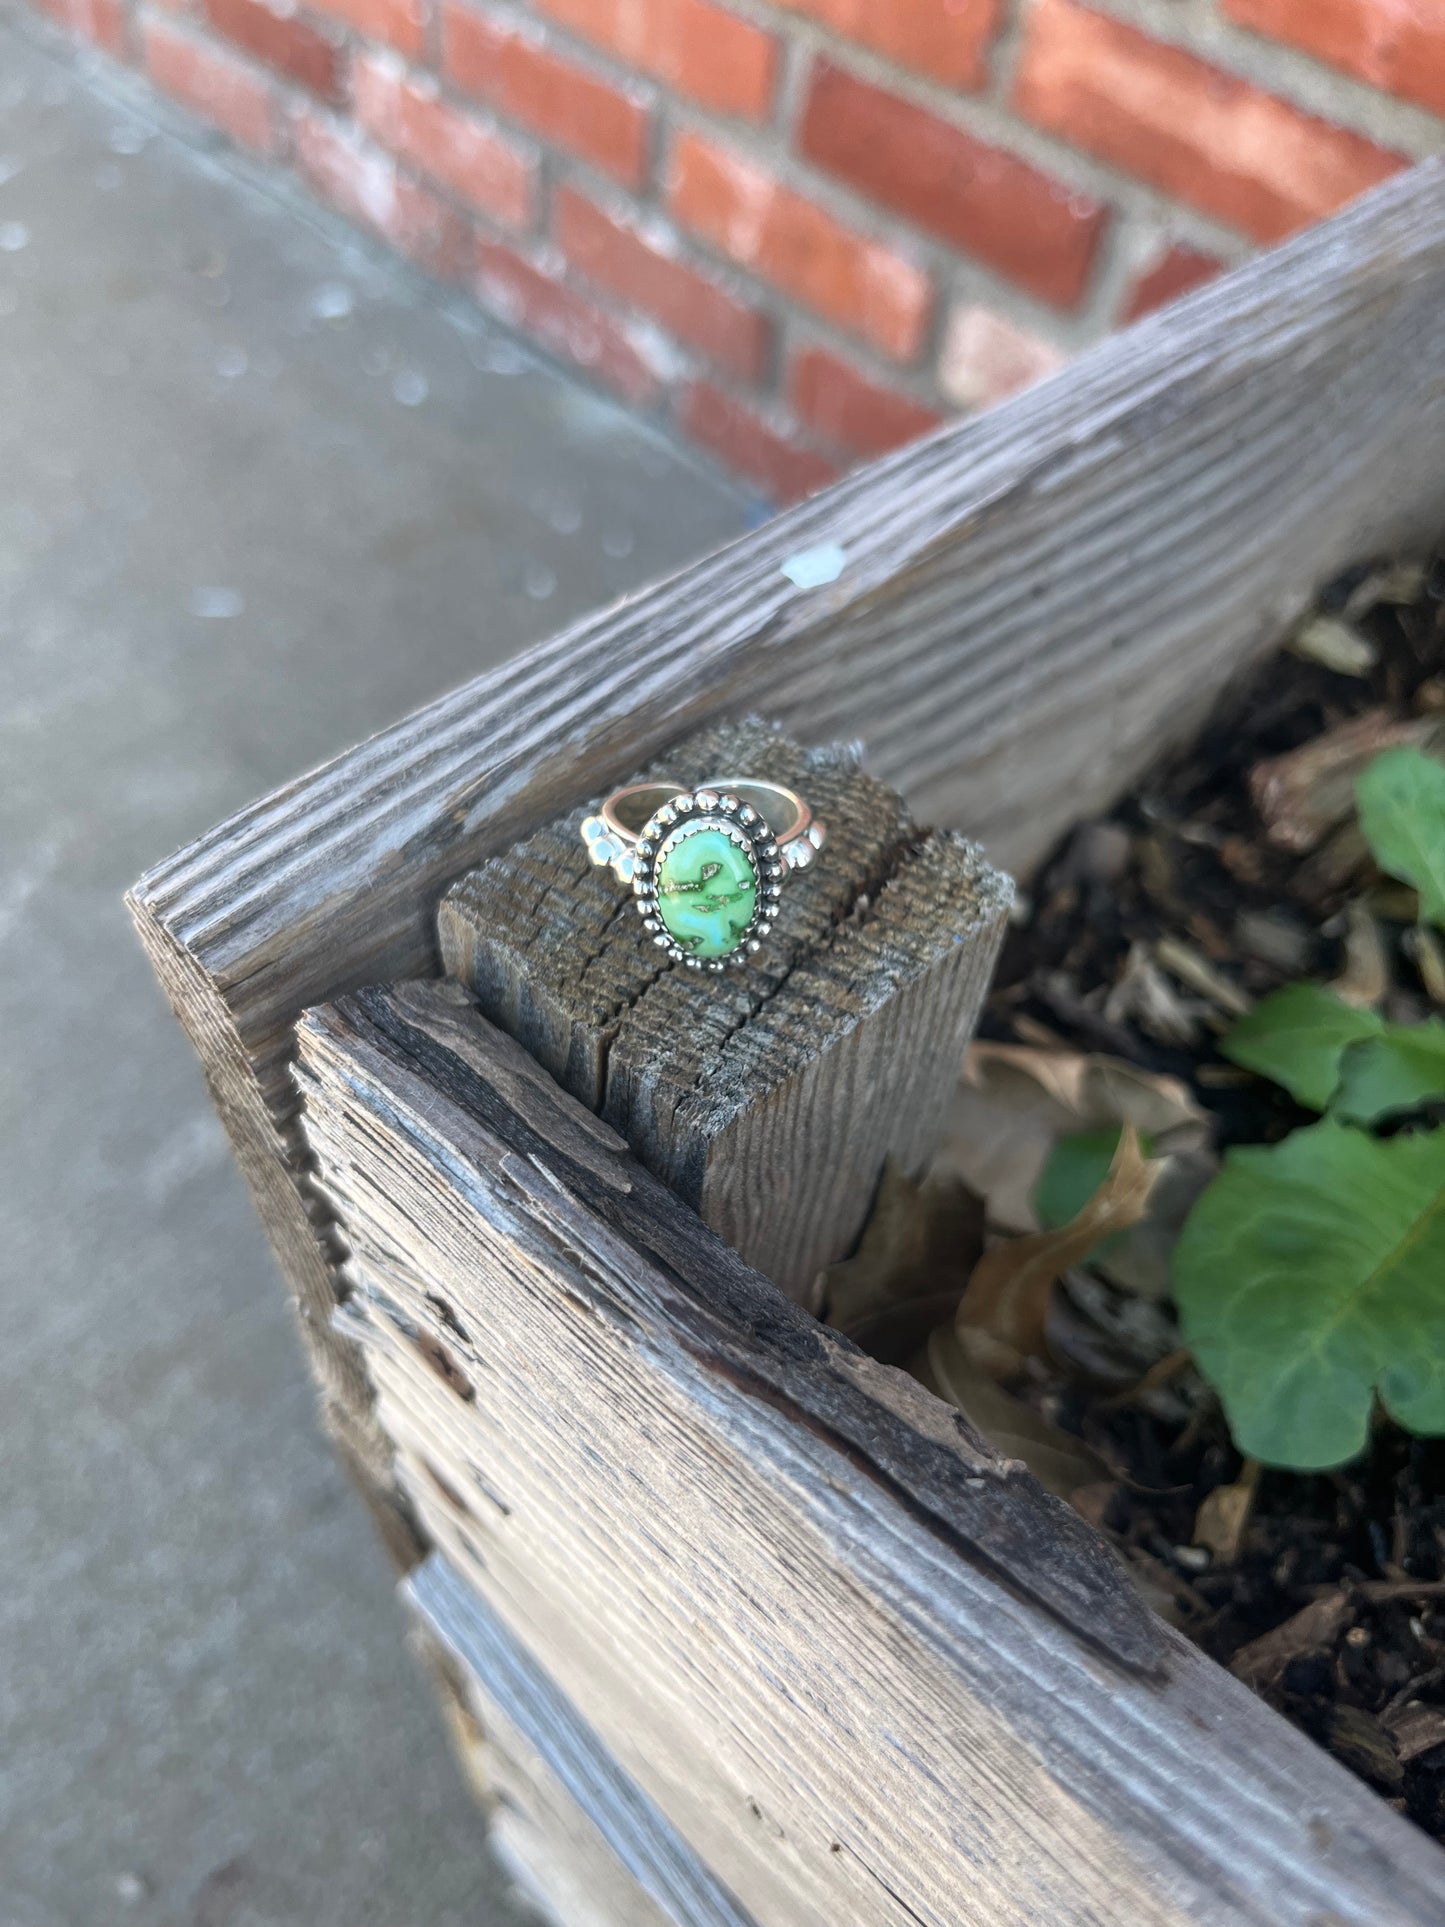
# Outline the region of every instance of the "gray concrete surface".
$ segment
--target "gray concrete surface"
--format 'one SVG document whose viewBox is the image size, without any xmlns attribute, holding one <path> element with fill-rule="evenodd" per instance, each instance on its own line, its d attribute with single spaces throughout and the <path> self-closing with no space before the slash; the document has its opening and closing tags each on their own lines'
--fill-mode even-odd
<svg viewBox="0 0 1445 1927">
<path fill-rule="evenodd" d="M 282 1293 L 187 1048 L 156 993 L 120 908 L 121 889 L 149 862 L 252 796 L 585 608 L 683 561 L 741 528 L 749 509 L 733 490 L 378 255 L 195 150 L 196 130 L 164 122 L 110 70 L 72 64 L 40 30 L 0 11 L 0 1375 L 0 1927 L 444 1927 L 520 1921 L 452 1765 L 366 1521 L 318 1435 Z"/>
</svg>

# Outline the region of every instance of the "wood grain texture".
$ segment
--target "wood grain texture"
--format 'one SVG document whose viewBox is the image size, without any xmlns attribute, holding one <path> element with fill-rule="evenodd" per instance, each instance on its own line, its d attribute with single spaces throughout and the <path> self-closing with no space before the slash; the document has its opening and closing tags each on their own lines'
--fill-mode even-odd
<svg viewBox="0 0 1445 1927">
<path fill-rule="evenodd" d="M 486 1618 L 478 1635 L 479 1601 L 460 1627 L 431 1587 L 415 1598 L 406 1580 L 402 1592 L 414 1610 L 408 1641 L 430 1677 L 459 1766 L 488 1825 L 488 1843 L 536 1912 L 559 1927 L 676 1927 L 673 1920 L 628 1871 L 613 1844 L 574 1796 L 554 1761 L 546 1724 L 529 1718 L 526 1733 L 493 1692 L 492 1653 L 480 1651 L 497 1622 Z M 523 1682 L 536 1672 L 522 1654 L 513 1684 L 530 1699 Z M 438 1573 L 441 1561 L 434 1559 L 430 1573 Z"/>
<path fill-rule="evenodd" d="M 437 919 L 443 969 L 471 989 L 485 1015 L 519 1041 L 574 1097 L 613 1123 L 643 1163 L 664 1179 L 750 1263 L 810 1309 L 820 1273 L 856 1242 L 887 1158 L 917 1176 L 934 1153 L 1003 934 L 1010 888 L 957 833 L 919 831 L 898 795 L 861 770 L 851 749 L 806 752 L 766 723 L 716 724 L 668 751 L 644 775 L 691 787 L 724 772 L 776 781 L 804 795 L 829 830 L 822 859 L 789 883 L 765 951 L 742 972 L 712 979 L 668 967 L 640 933 L 631 901 L 608 869 L 592 866 L 580 837 L 580 808 L 466 875 L 444 896 Z"/>
<path fill-rule="evenodd" d="M 419 972 L 432 962 L 430 910 L 446 881 L 561 812 L 704 719 L 762 707 L 813 740 L 863 738 L 871 770 L 905 792 L 916 813 L 986 839 L 996 860 L 1019 870 L 1068 822 L 1128 781 L 1161 738 L 1182 731 L 1240 660 L 1268 642 L 1330 572 L 1403 532 L 1437 531 L 1445 494 L 1439 427 L 1445 399 L 1445 163 L 1432 163 L 1387 185 L 1343 215 L 1090 352 L 1026 395 L 875 464 L 715 556 L 520 656 L 238 815 L 142 880 L 137 906 L 165 921 L 235 997 L 248 1045 L 279 1042 L 298 1008 L 345 987 L 334 979 L 344 957 L 359 981 Z M 794 551 L 836 541 L 847 559 L 836 583 L 799 591 L 779 566 Z"/>
<path fill-rule="evenodd" d="M 529 1880 L 564 1927 L 611 1927 L 623 1921 L 630 1927 L 755 1927 L 748 1917 L 645 1794 L 623 1774 L 588 1725 L 507 1627 L 442 1559 L 435 1554 L 408 1579 L 403 1591 L 430 1634 L 451 1656 L 482 1727 L 493 1810 L 502 1798 L 531 1822 L 526 1836 L 502 1829 L 501 1838 L 525 1854 Z M 569 1864 L 558 1868 L 559 1849 Z"/>
<path fill-rule="evenodd" d="M 918 1393 L 867 1385 L 872 1431 L 842 1435 L 701 1362 L 674 1311 L 667 1254 L 566 1244 L 577 1224 L 548 1159 L 510 1150 L 493 1169 L 444 1102 L 410 1086 L 405 1171 L 377 1163 L 395 1140 L 367 1134 L 378 1084 L 337 1102 L 327 1180 L 353 1184 L 344 1228 L 298 1134 L 291 1064 L 298 1013 L 365 983 L 435 971 L 435 905 L 449 882 L 706 722 L 762 708 L 815 739 L 864 735 L 871 772 L 905 790 L 918 813 L 986 838 L 995 859 L 1022 871 L 1067 823 L 1121 791 L 1344 564 L 1437 532 L 1445 509 L 1445 164 L 1436 162 L 1085 357 L 1028 395 L 871 467 L 720 555 L 571 630 L 247 809 L 143 878 L 130 904 L 161 981 L 192 1038 L 293 1290 L 332 1428 L 362 1474 L 400 1562 L 418 1557 L 412 1504 L 695 1847 L 740 1818 L 758 1921 L 910 1921 L 1393 1923 L 1441 1918 L 1439 1857 L 1195 1654 L 1175 1652 L 1166 1686 L 1116 1666 L 993 1568 L 916 1499 L 923 1468 L 887 1457 L 928 1432 Z M 440 1272 L 502 1358 L 494 1384 L 450 1353 L 426 1280 Z M 659 1563 L 672 1542 L 684 1551 L 652 1619 L 627 1589 L 626 1556 Z M 675 1705 L 718 1741 L 703 1788 L 668 1748 Z M 373 1184 L 446 1199 L 425 1254 Z M 784 565 L 820 543 L 843 551 L 836 582 L 799 591 Z M 634 1522 L 644 1493 L 651 1515 L 621 1550 L 574 1501 L 573 1487 Z M 566 1604 L 576 1575 L 618 1581 L 580 1637 Z M 728 1558 L 749 1553 L 769 1579 L 760 1602 L 740 1597 Z M 472 1494 L 484 1445 L 517 1488 Z M 698 1624 L 727 1626 L 721 1652 L 668 1645 Z M 480 1540 L 522 1540 L 523 1550 L 480 1569 Z M 728 1504 L 715 1514 L 696 1501 L 721 1466 Z M 382 1309 L 386 1295 L 417 1308 L 409 1337 Z M 595 1341 L 610 1407 L 579 1364 Z M 632 1390 L 642 1361 L 661 1402 L 644 1408 Z M 760 1543 L 751 1509 L 767 1502 L 779 1533 Z M 459 1398 L 451 1366 L 499 1398 Z M 767 1819 L 778 1799 L 803 1817 L 781 1833 Z M 835 1784 L 841 1760 L 858 1779 L 862 1808 Z M 425 1122 L 434 1101 L 461 1151 Z M 824 1839 L 832 1812 L 846 1812 L 846 1838 Z M 918 1786 L 919 1753 L 945 1770 Z M 738 1703 L 718 1704 L 718 1668 Z M 349 1256 L 353 1215 L 368 1241 Z"/>
<path fill-rule="evenodd" d="M 297 1302 L 332 1424 L 360 1464 L 384 1459 L 356 1358 L 328 1322 L 337 1287 L 323 1203 L 311 1193 L 292 1133 L 291 1029 L 301 1009 L 365 983 L 435 970 L 434 908 L 447 883 L 709 719 L 763 709 L 818 740 L 864 736 L 871 771 L 904 791 L 918 815 L 983 838 L 994 861 L 1023 872 L 1066 823 L 1128 787 L 1142 764 L 1190 728 L 1229 674 L 1280 635 L 1325 578 L 1367 552 L 1436 531 L 1445 512 L 1445 161 L 1398 178 L 1332 221 L 1092 351 L 1031 392 L 864 470 L 716 556 L 535 648 L 242 812 L 146 875 L 129 903 L 163 986 L 193 1040 Z M 798 589 L 783 565 L 821 543 L 842 549 L 842 573 L 827 587 Z"/>
<path fill-rule="evenodd" d="M 1110 1558 L 1028 1479 L 995 1459 L 949 1409 L 816 1325 L 749 1271 L 626 1153 L 607 1127 L 561 1093 L 446 985 L 352 998 L 303 1022 L 300 1059 L 309 1138 L 351 1246 L 345 1321 L 365 1351 L 404 1488 L 461 1581 L 556 1684 L 631 1780 L 761 1927 L 844 1920 L 852 1927 L 1183 1927 L 1433 1927 L 1445 1909 L 1445 1856 L 1137 1602 Z"/>
</svg>

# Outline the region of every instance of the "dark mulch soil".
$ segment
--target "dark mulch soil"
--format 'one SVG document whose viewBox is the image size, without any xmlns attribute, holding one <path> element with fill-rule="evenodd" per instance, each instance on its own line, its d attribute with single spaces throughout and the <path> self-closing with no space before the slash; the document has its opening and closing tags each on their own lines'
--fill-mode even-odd
<svg viewBox="0 0 1445 1927">
<path fill-rule="evenodd" d="M 1269 837 L 1251 771 L 1374 708 L 1403 720 L 1445 713 L 1445 556 L 1415 585 L 1413 602 L 1358 614 L 1364 569 L 1332 588 L 1325 610 L 1350 613 L 1380 652 L 1368 674 L 1353 677 L 1282 652 L 1227 697 L 1192 746 L 1100 822 L 1076 832 L 1041 872 L 1026 920 L 1012 931 L 981 1033 L 1001 1040 L 1102 1050 L 1186 1080 L 1217 1118 L 1219 1143 L 1272 1141 L 1308 1118 L 1279 1090 L 1228 1065 L 1214 1047 L 1231 1020 L 1217 1001 L 1164 973 L 1165 1009 L 1119 988 L 1146 946 L 1172 939 L 1252 999 L 1302 976 L 1330 981 L 1352 967 L 1348 903 L 1370 907 L 1364 968 L 1383 953 L 1394 984 L 1382 1006 L 1397 1019 L 1422 1018 L 1432 1008 L 1410 950 L 1409 910 L 1343 830 L 1323 835 L 1311 849 L 1286 849 Z M 1445 1441 L 1412 1439 L 1382 1420 L 1363 1460 L 1329 1474 L 1262 1473 L 1237 1557 L 1226 1561 L 1195 1544 L 1197 1511 L 1208 1493 L 1239 1478 L 1242 1467 L 1212 1396 L 1185 1373 L 1174 1397 L 1112 1407 L 1063 1382 L 1036 1390 L 1051 1415 L 1092 1442 L 1124 1476 L 1100 1501 L 1100 1522 L 1186 1633 L 1430 1832 L 1445 1835 Z"/>
</svg>

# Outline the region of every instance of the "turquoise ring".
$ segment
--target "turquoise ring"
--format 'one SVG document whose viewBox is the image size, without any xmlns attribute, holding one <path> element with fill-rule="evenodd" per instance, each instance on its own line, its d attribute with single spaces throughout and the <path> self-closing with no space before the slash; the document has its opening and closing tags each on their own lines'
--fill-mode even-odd
<svg viewBox="0 0 1445 1927">
<path fill-rule="evenodd" d="M 689 790 L 666 780 L 631 785 L 612 793 L 599 812 L 584 819 L 580 831 L 593 864 L 610 866 L 620 882 L 630 885 L 645 930 L 669 958 L 693 968 L 719 972 L 758 953 L 772 926 L 787 877 L 810 866 L 826 842 L 826 831 L 801 796 L 781 785 L 754 779 L 722 778 Z"/>
</svg>

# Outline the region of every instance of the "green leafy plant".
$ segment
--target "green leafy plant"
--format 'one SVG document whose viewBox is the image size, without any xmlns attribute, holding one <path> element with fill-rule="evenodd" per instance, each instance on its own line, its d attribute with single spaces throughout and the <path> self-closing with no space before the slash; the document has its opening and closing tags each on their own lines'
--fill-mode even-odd
<svg viewBox="0 0 1445 1927">
<path fill-rule="evenodd" d="M 1219 1392 L 1240 1450 L 1265 1462 L 1309 1469 L 1342 1463 L 1364 1448 L 1374 1396 L 1401 1425 L 1420 1432 L 1445 1431 L 1445 1141 L 1438 1132 L 1400 1135 L 1386 1142 L 1329 1116 L 1272 1147 L 1237 1149 L 1193 1211 L 1175 1255 L 1175 1294 L 1194 1361 Z"/>
<path fill-rule="evenodd" d="M 1413 886 L 1419 893 L 1421 919 L 1445 928 L 1445 767 L 1417 749 L 1401 748 L 1385 752 L 1374 759 L 1357 784 L 1357 805 L 1361 828 L 1381 870 Z"/>
<path fill-rule="evenodd" d="M 1058 1139 L 1033 1190 L 1033 1203 L 1042 1226 L 1049 1230 L 1059 1229 L 1078 1216 L 1104 1185 L 1117 1154 L 1121 1136 L 1121 1127 L 1076 1133 Z M 1117 1246 L 1126 1233 L 1116 1232 L 1108 1236 L 1088 1254 L 1090 1258 L 1100 1256 Z M 1139 1133 L 1140 1151 L 1146 1159 L 1153 1155 L 1153 1145 L 1147 1133 Z"/>
<path fill-rule="evenodd" d="M 1297 984 L 1266 998 L 1237 1024 L 1221 1048 L 1233 1061 L 1280 1084 L 1302 1105 L 1326 1115 L 1273 1146 L 1235 1149 L 1189 1216 L 1174 1256 L 1174 1293 L 1186 1339 L 1202 1372 L 1218 1391 L 1240 1450 L 1264 1462 L 1310 1470 L 1344 1462 L 1363 1448 L 1375 1399 L 1402 1426 L 1423 1433 L 1445 1432 L 1445 1132 L 1423 1110 L 1445 1096 L 1445 1026 L 1437 1018 L 1418 1025 L 1392 1024 L 1314 984 Z M 1416 889 L 1421 919 L 1445 927 L 1445 768 L 1414 749 L 1381 754 L 1359 779 L 1359 824 L 1381 869 Z"/>
</svg>

